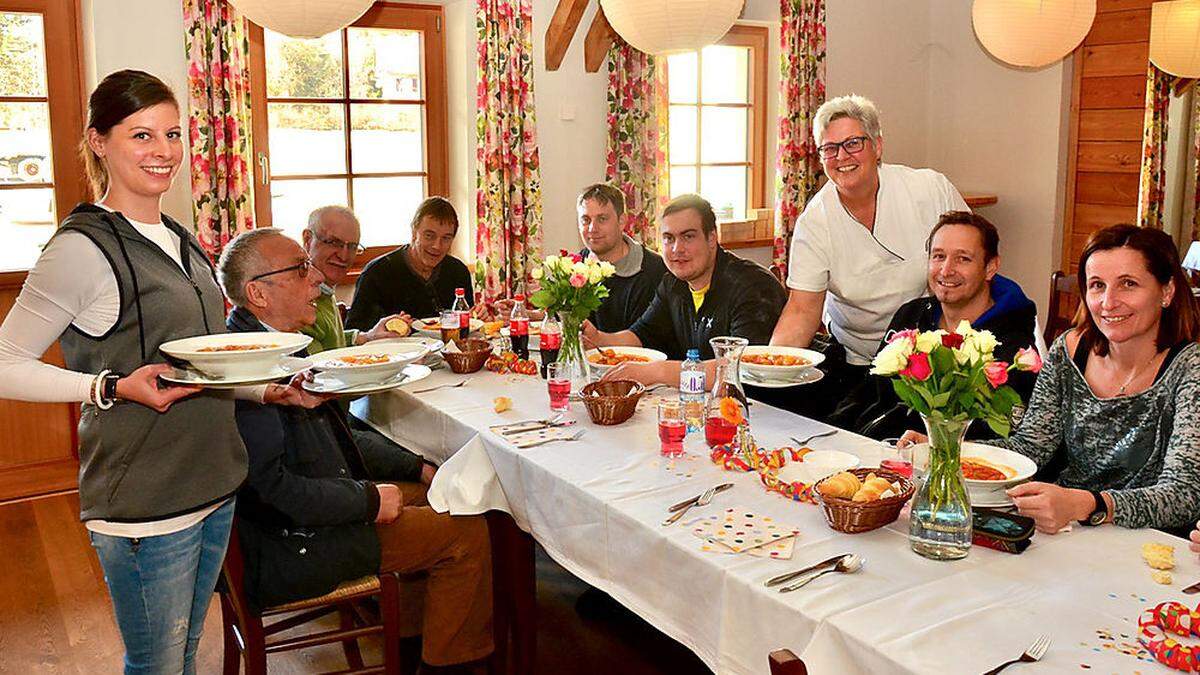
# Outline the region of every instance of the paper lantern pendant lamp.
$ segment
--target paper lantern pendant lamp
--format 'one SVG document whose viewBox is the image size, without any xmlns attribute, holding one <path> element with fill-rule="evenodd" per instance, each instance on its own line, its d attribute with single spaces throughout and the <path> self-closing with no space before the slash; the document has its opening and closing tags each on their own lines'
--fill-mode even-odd
<svg viewBox="0 0 1200 675">
<path fill-rule="evenodd" d="M 633 47 L 648 54 L 663 55 L 697 50 L 714 43 L 727 33 L 742 10 L 744 0 L 599 0 L 605 17 L 616 32 Z"/>
<path fill-rule="evenodd" d="M 1065 57 L 1081 43 L 1091 28 L 1096 12 L 1096 0 L 973 0 L 972 19 L 976 35 L 987 51 L 1000 60 L 1015 66 L 1035 68 L 1045 66 Z"/>
<path fill-rule="evenodd" d="M 373 0 L 230 0 L 231 4 L 248 19 L 265 28 L 296 38 L 316 38 L 341 29 L 357 20 L 373 4 Z"/>
<path fill-rule="evenodd" d="M 1176 76 L 1187 78 L 1200 78 L 1200 0 L 1177 0 L 1168 2 L 1155 2 L 1152 6 L 1149 52 L 1150 61 L 1161 70 Z"/>
</svg>

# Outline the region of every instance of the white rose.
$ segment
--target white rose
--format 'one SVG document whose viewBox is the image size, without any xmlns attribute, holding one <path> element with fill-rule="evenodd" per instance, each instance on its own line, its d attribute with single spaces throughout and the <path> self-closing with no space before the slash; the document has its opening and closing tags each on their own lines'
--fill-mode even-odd
<svg viewBox="0 0 1200 675">
<path fill-rule="evenodd" d="M 550 255 L 545 259 L 544 264 L 547 268 L 552 269 L 558 264 L 559 257 L 554 255 Z"/>
<path fill-rule="evenodd" d="M 600 269 L 602 274 L 606 277 L 613 275 L 615 272 L 615 267 L 610 263 L 606 261 L 601 261 L 599 264 Z"/>
<path fill-rule="evenodd" d="M 929 353 L 942 344 L 941 337 L 947 333 L 942 330 L 936 330 L 934 331 L 925 331 L 918 334 L 916 342 L 916 350 L 925 353 Z"/>
<path fill-rule="evenodd" d="M 972 327 L 969 321 L 963 319 L 956 327 L 954 332 L 966 338 L 975 334 L 976 332 Z"/>
<path fill-rule="evenodd" d="M 875 356 L 870 374 L 887 376 L 894 375 L 907 366 L 908 357 L 912 352 L 912 347 L 908 340 L 901 340 L 887 345 Z"/>
<path fill-rule="evenodd" d="M 999 344 L 992 332 L 987 330 L 983 330 L 977 332 L 972 338 L 979 352 L 984 355 L 991 355 L 998 344 Z"/>
<path fill-rule="evenodd" d="M 539 280 L 543 278 L 543 269 L 540 267 L 536 267 L 531 270 L 531 277 L 536 280 Z"/>
<path fill-rule="evenodd" d="M 577 262 L 572 265 L 572 267 L 569 271 L 574 274 L 588 275 L 588 266 L 582 262 Z"/>
<path fill-rule="evenodd" d="M 571 274 L 573 270 L 574 264 L 570 258 L 566 257 L 563 257 L 559 259 L 558 263 L 560 271 L 566 274 Z"/>
<path fill-rule="evenodd" d="M 953 350 L 956 362 L 960 365 L 966 365 L 969 363 L 975 363 L 981 360 L 981 355 L 974 340 L 968 337 L 964 342 L 960 348 Z"/>
<path fill-rule="evenodd" d="M 598 266 L 592 266 L 588 272 L 588 281 L 592 284 L 597 284 L 602 280 L 603 276 Z"/>
</svg>

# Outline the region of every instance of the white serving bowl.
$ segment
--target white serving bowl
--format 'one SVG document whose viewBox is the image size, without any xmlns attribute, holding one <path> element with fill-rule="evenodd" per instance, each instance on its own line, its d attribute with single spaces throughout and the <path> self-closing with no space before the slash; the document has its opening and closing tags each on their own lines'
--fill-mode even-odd
<svg viewBox="0 0 1200 675">
<path fill-rule="evenodd" d="M 396 341 L 383 344 L 372 343 L 322 352 L 313 357 L 313 366 L 314 370 L 328 373 L 346 384 L 364 384 L 372 382 L 381 382 L 397 374 L 408 364 L 419 360 L 428 354 L 428 348 L 420 344 Z M 386 361 L 358 364 L 344 360 L 368 355 L 386 357 Z"/>
<path fill-rule="evenodd" d="M 855 455 L 845 452 L 833 450 L 816 450 L 808 453 L 798 462 L 788 462 L 776 473 L 779 478 L 788 482 L 801 482 L 808 485 L 814 485 L 819 481 L 836 473 L 858 467 L 861 460 Z"/>
<path fill-rule="evenodd" d="M 413 330 L 432 336 L 440 337 L 440 317 L 429 317 L 431 318 L 415 319 L 412 325 Z M 483 321 L 475 318 L 469 318 L 469 332 L 475 333 L 483 330 Z"/>
<path fill-rule="evenodd" d="M 755 345 L 746 347 L 742 353 L 741 368 L 752 376 L 762 380 L 775 380 L 784 381 L 793 379 L 800 376 L 805 370 L 815 367 L 825 360 L 824 354 L 812 350 L 792 347 L 778 346 Z M 750 363 L 745 360 L 745 356 L 766 354 L 794 356 L 805 359 L 809 362 L 804 365 L 787 366 L 781 365 L 765 365 Z"/>
<path fill-rule="evenodd" d="M 227 379 L 256 377 L 283 370 L 279 367 L 280 359 L 305 348 L 313 339 L 309 336 L 297 333 L 265 332 L 248 332 L 205 335 L 173 340 L 160 345 L 159 349 L 168 356 L 187 362 L 206 375 Z M 221 351 L 201 351 L 207 349 L 214 349 L 252 345 L 256 348 Z"/>
<path fill-rule="evenodd" d="M 593 359 L 600 357 L 600 349 L 613 352 L 617 354 L 628 354 L 642 357 L 647 359 L 644 363 L 665 361 L 667 357 L 665 353 L 657 350 L 642 347 L 624 346 L 615 346 L 585 351 L 585 357 L 588 361 L 589 367 L 602 376 L 616 366 L 597 364 Z"/>
<path fill-rule="evenodd" d="M 1006 489 L 1030 479 L 1037 472 L 1037 465 L 1032 459 L 1013 451 L 977 442 L 965 441 L 961 450 L 961 459 L 979 458 L 1011 475 L 1002 480 L 987 480 L 965 479 L 971 504 L 975 506 L 1001 507 L 1012 505 L 1011 499 L 1006 493 Z M 923 474 L 927 472 L 929 459 L 929 443 L 919 443 L 912 446 L 914 469 Z"/>
</svg>

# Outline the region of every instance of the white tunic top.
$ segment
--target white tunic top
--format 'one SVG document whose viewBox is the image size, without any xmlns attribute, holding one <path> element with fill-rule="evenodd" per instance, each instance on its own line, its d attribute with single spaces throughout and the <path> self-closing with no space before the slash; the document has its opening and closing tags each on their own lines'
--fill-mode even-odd
<svg viewBox="0 0 1200 675">
<path fill-rule="evenodd" d="M 869 365 L 894 312 L 904 303 L 926 293 L 927 283 L 926 238 L 942 213 L 952 210 L 969 210 L 963 198 L 944 175 L 929 169 L 915 169 L 900 165 L 882 164 L 879 168 L 879 184 L 873 233 L 853 218 L 841 202 L 834 183 L 829 180 L 808 203 L 796 223 L 791 246 L 787 284 L 792 289 L 815 292 L 828 291 L 824 311 L 831 333 L 847 350 L 847 362 L 854 365 Z"/>
</svg>

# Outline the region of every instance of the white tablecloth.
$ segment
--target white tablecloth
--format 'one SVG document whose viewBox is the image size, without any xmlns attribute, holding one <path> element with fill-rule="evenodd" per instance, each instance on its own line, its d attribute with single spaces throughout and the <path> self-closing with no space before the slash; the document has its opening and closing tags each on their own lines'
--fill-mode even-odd
<svg viewBox="0 0 1200 675">
<path fill-rule="evenodd" d="M 1083 528 L 1055 536 L 1038 535 L 1026 553 L 1013 555 L 975 547 L 964 561 L 934 562 L 917 556 L 906 546 L 907 519 L 868 534 L 846 535 L 831 531 L 816 506 L 794 502 L 763 489 L 755 475 L 726 472 L 709 462 L 699 434 L 689 437 L 687 459 L 669 460 L 659 457 L 653 405 L 644 399 L 632 420 L 613 428 L 593 425 L 578 402 L 571 411 L 586 431 L 583 439 L 518 450 L 487 427 L 549 414 L 545 383 L 535 377 L 481 373 L 462 377 L 441 370 L 411 388 L 417 389 L 469 379 L 468 386 L 415 395 L 403 388 L 357 401 L 352 410 L 397 441 L 441 465 L 428 496 L 435 508 L 457 514 L 507 510 L 565 569 L 604 591 L 689 648 L 718 674 L 767 673 L 767 653 L 782 646 L 800 654 L 813 674 L 978 673 L 1020 654 L 1041 632 L 1051 633 L 1054 642 L 1037 672 L 1099 672 L 1167 672 L 1164 668 L 1121 652 L 1123 643 L 1136 643 L 1136 621 L 1140 610 L 1167 599 L 1186 601 L 1179 589 L 1200 578 L 1200 564 L 1182 540 L 1153 531 L 1129 531 L 1111 526 Z M 726 480 L 736 485 L 682 522 L 732 506 L 743 506 L 802 531 L 792 561 L 702 552 L 686 525 L 661 526 L 666 507 Z M 797 592 L 782 595 L 761 585 L 769 577 L 842 552 L 859 553 L 868 563 L 855 576 L 828 575 Z M 759 443 L 772 448 L 827 426 L 757 403 L 751 410 L 752 429 Z M 1142 542 L 1159 541 L 1176 546 L 1175 586 L 1153 584 L 1139 554 Z M 813 441 L 810 447 L 845 450 L 861 456 L 864 466 L 876 465 L 884 448 L 869 439 L 843 432 Z M 495 414 L 492 399 L 502 394 L 513 399 L 513 411 Z"/>
</svg>

